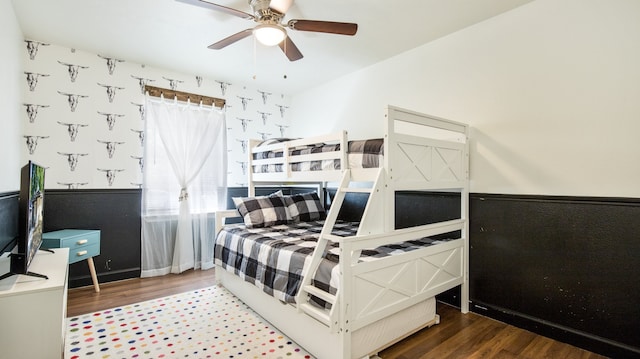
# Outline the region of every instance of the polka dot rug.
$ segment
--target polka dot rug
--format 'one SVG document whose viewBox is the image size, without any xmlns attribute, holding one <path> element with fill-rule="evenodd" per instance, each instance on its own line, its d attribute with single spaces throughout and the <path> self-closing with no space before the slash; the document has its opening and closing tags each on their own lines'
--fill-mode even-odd
<svg viewBox="0 0 640 359">
<path fill-rule="evenodd" d="M 98 359 L 117 358 L 248 358 L 301 359 L 312 358 L 308 353 L 277 330 L 224 288 L 215 286 L 75 317 L 67 318 L 64 358 L 69 359 L 92 358 Z"/>
</svg>

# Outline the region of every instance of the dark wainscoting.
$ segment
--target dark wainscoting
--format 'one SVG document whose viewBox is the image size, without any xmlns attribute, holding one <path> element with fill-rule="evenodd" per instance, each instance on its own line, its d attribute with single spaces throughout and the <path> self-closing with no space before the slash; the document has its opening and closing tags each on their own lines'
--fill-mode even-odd
<svg viewBox="0 0 640 359">
<path fill-rule="evenodd" d="M 470 194 L 470 268 L 471 310 L 516 326 L 614 358 L 640 357 L 640 246 L 640 199 Z M 102 229 L 102 254 L 96 258 L 96 268 L 101 281 L 138 277 L 140 269 L 140 190 L 47 190 L 45 205 L 45 231 L 66 228 Z M 404 192 L 397 195 L 396 224 L 398 228 L 457 217 L 460 211 L 458 195 L 453 194 Z M 17 193 L 0 195 L 0 238 L 6 242 L 17 230 Z M 340 216 L 345 219 L 359 220 L 366 201 L 366 194 L 349 194 Z M 70 271 L 70 286 L 91 285 L 86 262 L 72 264 Z M 440 300 L 459 306 L 459 288 L 440 295 Z M 229 208 L 233 208 L 232 196 L 246 196 L 246 187 L 229 188 Z M 289 188 L 284 193 L 309 191 L 313 188 Z M 259 188 L 258 194 L 267 194 L 281 188 Z"/>
<path fill-rule="evenodd" d="M 470 194 L 470 294 L 472 311 L 516 326 L 614 358 L 640 357 L 640 226 L 640 199 Z M 460 211 L 458 195 L 447 193 L 402 192 L 396 195 L 396 227 L 400 228 L 437 221 L 458 218 Z M 360 220 L 368 194 L 348 194 L 340 214 L 341 219 Z M 459 286 L 438 296 L 439 300 L 456 306 L 460 306 L 460 291 Z M 336 190 L 329 190 L 331 198 Z"/>
<path fill-rule="evenodd" d="M 0 254 L 11 251 L 16 244 L 16 239 L 19 233 L 18 228 L 19 202 L 19 192 L 14 192 L 0 193 Z"/>
<path fill-rule="evenodd" d="M 97 274 L 100 282 L 106 282 L 139 277 L 141 266 L 140 262 L 141 248 L 141 189 L 101 189 L 79 190 L 52 190 L 46 190 L 44 217 L 44 228 L 45 232 L 68 228 L 77 229 L 96 229 L 101 230 L 101 254 L 94 259 Z M 91 285 L 91 279 L 86 260 L 69 265 L 69 287 L 75 287 Z"/>
<path fill-rule="evenodd" d="M 397 229 L 460 218 L 460 193 L 438 192 L 399 191 L 395 197 L 395 225 Z M 337 218 L 344 220 L 351 221 L 360 221 L 366 205 L 369 195 L 365 193 L 347 193 L 342 207 Z M 329 188 L 328 190 L 329 198 L 333 199 L 337 189 Z"/>
<path fill-rule="evenodd" d="M 640 357 L 640 221 L 640 199 L 560 197 L 472 194 L 470 204 L 470 287 L 473 311 L 611 357 Z"/>
</svg>

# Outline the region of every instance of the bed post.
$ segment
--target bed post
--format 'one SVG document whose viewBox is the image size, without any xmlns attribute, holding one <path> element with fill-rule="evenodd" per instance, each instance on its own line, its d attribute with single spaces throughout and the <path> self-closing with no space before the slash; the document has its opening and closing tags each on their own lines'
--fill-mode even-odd
<svg viewBox="0 0 640 359">
<path fill-rule="evenodd" d="M 340 246 L 339 266 L 342 277 L 338 290 L 342 293 L 338 302 L 340 309 L 339 317 L 341 318 L 338 329 L 342 348 L 342 358 L 352 358 L 352 333 L 351 326 L 352 320 L 351 315 L 353 294 L 352 291 L 354 286 L 351 268 L 352 268 L 353 250 L 351 242 L 345 240 Z"/>
<path fill-rule="evenodd" d="M 253 179 L 253 148 L 259 144 L 259 140 L 249 139 L 248 142 L 248 156 L 247 165 L 246 169 L 248 182 L 247 181 L 248 192 L 247 197 L 251 197 L 255 196 L 255 185 Z"/>
<path fill-rule="evenodd" d="M 465 219 L 464 229 L 462 235 L 464 239 L 463 260 L 463 282 L 461 288 L 461 313 L 469 313 L 469 301 L 470 297 L 469 288 L 469 257 L 470 253 L 469 230 L 469 203 L 470 187 L 469 182 L 470 178 L 469 167 L 469 130 L 468 126 L 465 126 L 465 148 L 463 162 L 464 160 L 465 180 L 465 185 L 461 192 L 461 218 Z"/>
<path fill-rule="evenodd" d="M 384 171 L 385 181 L 384 204 L 385 211 L 384 216 L 384 228 L 385 232 L 389 232 L 395 230 L 395 188 L 392 188 L 393 184 L 392 178 L 393 170 L 393 164 L 391 163 L 389 154 L 391 153 L 390 143 L 392 140 L 395 144 L 395 138 L 390 138 L 394 132 L 394 108 L 388 105 L 385 112 L 385 121 L 383 150 L 384 152 L 384 167 L 382 170 Z"/>
</svg>

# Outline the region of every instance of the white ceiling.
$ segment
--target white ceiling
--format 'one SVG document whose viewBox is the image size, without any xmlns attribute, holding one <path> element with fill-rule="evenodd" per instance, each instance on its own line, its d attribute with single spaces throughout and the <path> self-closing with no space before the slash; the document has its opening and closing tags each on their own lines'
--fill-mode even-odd
<svg viewBox="0 0 640 359">
<path fill-rule="evenodd" d="M 246 84 L 286 94 L 293 94 L 383 60 L 532 1 L 528 0 L 315 0 L 297 0 L 289 10 L 284 20 L 301 19 L 354 22 L 360 26 L 354 37 L 348 36 L 305 32 L 288 30 L 289 35 L 305 57 L 297 62 L 289 62 L 278 47 L 268 48 L 255 43 L 251 36 L 221 50 L 209 50 L 207 46 L 234 33 L 255 26 L 254 22 L 219 12 L 171 0 L 11 0 L 25 38 L 92 52 L 151 66 L 231 82 Z M 247 0 L 210 0 L 218 4 L 251 13 Z"/>
</svg>

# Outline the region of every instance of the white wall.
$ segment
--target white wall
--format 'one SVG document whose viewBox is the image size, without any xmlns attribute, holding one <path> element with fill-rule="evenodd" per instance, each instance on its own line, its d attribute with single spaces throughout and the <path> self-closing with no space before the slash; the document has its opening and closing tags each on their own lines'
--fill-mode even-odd
<svg viewBox="0 0 640 359">
<path fill-rule="evenodd" d="M 22 66 L 21 57 L 22 48 L 24 45 L 22 33 L 15 17 L 13 8 L 10 0 L 0 0 L 0 22 L 2 26 L 0 33 L 0 47 L 3 53 L 2 64 L 0 68 L 0 113 L 0 122 L 1 126 L 0 135 L 0 193 L 4 192 L 15 191 L 19 189 L 20 169 L 21 163 L 19 147 L 21 131 L 19 117 L 21 94 L 19 90 L 21 86 L 20 78 Z"/>
<path fill-rule="evenodd" d="M 640 24 L 640 0 L 538 0 L 529 4 L 342 78 L 297 95 L 292 99 L 294 136 L 321 133 L 347 128 L 352 138 L 381 136 L 384 105 L 391 104 L 471 124 L 471 188 L 473 192 L 490 193 L 640 197 Z"/>
</svg>

